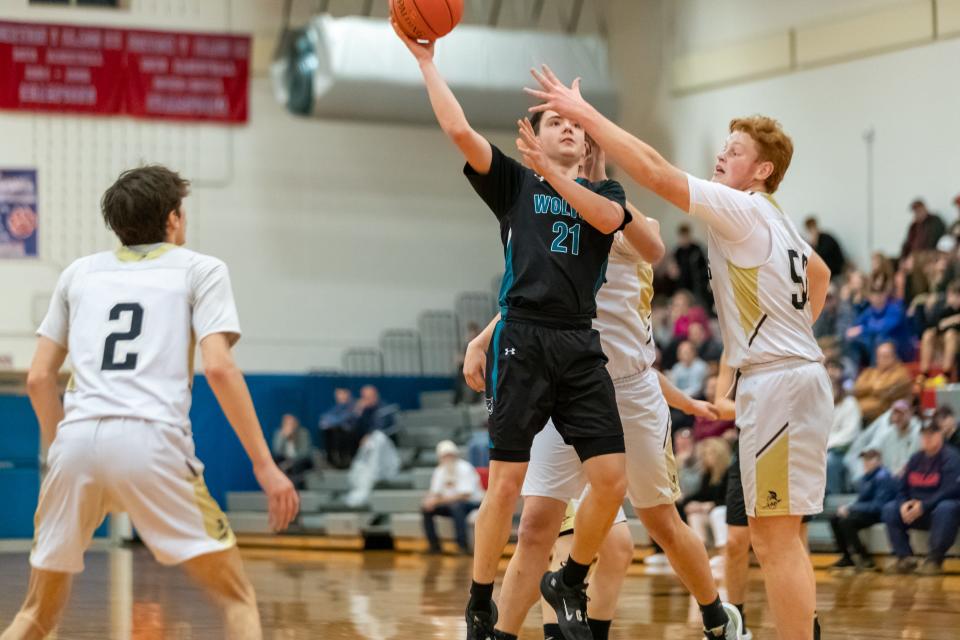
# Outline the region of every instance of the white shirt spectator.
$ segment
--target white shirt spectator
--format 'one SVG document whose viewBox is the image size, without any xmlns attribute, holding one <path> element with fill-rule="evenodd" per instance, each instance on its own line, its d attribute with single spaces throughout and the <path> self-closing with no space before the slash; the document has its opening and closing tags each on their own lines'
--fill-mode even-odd
<svg viewBox="0 0 960 640">
<path fill-rule="evenodd" d="M 468 500 L 477 503 L 481 502 L 484 494 L 479 475 L 476 470 L 468 461 L 458 458 L 451 464 L 441 464 L 434 470 L 431 481 L 430 494 L 440 497 L 440 499 L 445 500 L 458 496 L 468 496 Z"/>
<path fill-rule="evenodd" d="M 851 444 L 861 430 L 862 417 L 858 402 L 855 397 L 848 395 L 839 404 L 835 404 L 833 421 L 828 439 L 828 449 L 843 448 Z"/>
<path fill-rule="evenodd" d="M 688 395 L 695 397 L 702 392 L 704 384 L 709 372 L 705 362 L 697 357 L 689 366 L 680 362 L 676 363 L 667 376 L 682 391 Z"/>
</svg>

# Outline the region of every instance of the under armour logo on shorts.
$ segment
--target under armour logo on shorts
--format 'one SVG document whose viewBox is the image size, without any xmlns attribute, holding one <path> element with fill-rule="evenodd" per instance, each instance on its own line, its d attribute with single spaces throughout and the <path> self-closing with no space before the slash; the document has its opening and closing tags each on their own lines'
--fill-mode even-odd
<svg viewBox="0 0 960 640">
<path fill-rule="evenodd" d="M 504 351 L 504 355 L 507 356 L 516 355 L 516 349 L 514 348 L 505 348 Z"/>
</svg>

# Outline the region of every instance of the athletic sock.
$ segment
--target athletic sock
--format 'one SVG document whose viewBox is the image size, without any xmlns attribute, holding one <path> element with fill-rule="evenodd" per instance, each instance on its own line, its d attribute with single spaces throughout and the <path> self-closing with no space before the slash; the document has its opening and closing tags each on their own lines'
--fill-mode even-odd
<svg viewBox="0 0 960 640">
<path fill-rule="evenodd" d="M 588 624 L 594 640 L 608 640 L 612 620 L 599 620 L 588 618 Z"/>
<path fill-rule="evenodd" d="M 814 618 L 814 627 L 813 634 L 814 640 L 820 640 L 821 636 L 821 631 L 818 616 L 815 611 Z"/>
<path fill-rule="evenodd" d="M 549 623 L 543 625 L 544 640 L 565 640 L 565 638 L 558 623 Z"/>
<path fill-rule="evenodd" d="M 568 556 L 567 560 L 561 571 L 561 577 L 565 586 L 574 586 L 584 583 L 589 572 L 590 564 L 582 564 L 578 563 Z"/>
<path fill-rule="evenodd" d="M 718 595 L 713 602 L 706 605 L 699 605 L 703 621 L 704 630 L 712 631 L 719 629 L 724 629 L 729 619 Z"/>
<path fill-rule="evenodd" d="M 468 610 L 479 612 L 492 612 L 491 604 L 493 592 L 493 583 L 483 584 L 473 581 L 470 590 L 470 598 L 468 604 Z"/>
<path fill-rule="evenodd" d="M 517 635 L 498 630 L 494 630 L 494 636 L 495 640 L 519 640 Z"/>
<path fill-rule="evenodd" d="M 733 604 L 738 610 L 741 616 L 742 626 L 741 631 L 744 632 L 747 630 L 747 626 L 745 612 L 744 610 L 745 604 Z"/>
</svg>

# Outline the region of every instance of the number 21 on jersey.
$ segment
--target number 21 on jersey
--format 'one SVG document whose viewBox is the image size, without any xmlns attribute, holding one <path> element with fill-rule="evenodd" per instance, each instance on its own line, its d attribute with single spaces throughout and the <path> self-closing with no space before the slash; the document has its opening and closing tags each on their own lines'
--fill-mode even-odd
<svg viewBox="0 0 960 640">
<path fill-rule="evenodd" d="M 551 251 L 557 253 L 569 253 L 575 256 L 579 255 L 580 231 L 580 224 L 569 225 L 561 221 L 555 221 L 552 227 L 552 232 L 557 234 L 554 239 L 551 245 Z M 568 236 L 570 238 L 569 249 L 567 245 Z"/>
</svg>

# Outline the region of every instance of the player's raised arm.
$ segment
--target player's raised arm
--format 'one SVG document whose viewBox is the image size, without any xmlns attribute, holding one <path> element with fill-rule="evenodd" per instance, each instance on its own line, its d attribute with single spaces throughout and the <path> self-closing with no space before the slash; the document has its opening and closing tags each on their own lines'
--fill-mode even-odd
<svg viewBox="0 0 960 640">
<path fill-rule="evenodd" d="M 234 360 L 231 350 L 231 336 L 226 333 L 213 333 L 203 338 L 200 343 L 205 373 L 210 386 L 231 426 L 240 440 L 253 465 L 254 472 L 258 482 L 268 497 L 269 503 L 269 516 L 271 528 L 277 531 L 285 530 L 299 510 L 299 497 L 290 480 L 282 473 L 273 460 L 242 373 Z"/>
<path fill-rule="evenodd" d="M 823 309 L 830 282 L 831 273 L 829 268 L 820 256 L 815 251 L 811 253 L 807 267 L 809 301 L 811 305 L 813 322 L 817 321 Z"/>
<path fill-rule="evenodd" d="M 46 452 L 54 440 L 58 424 L 63 420 L 64 410 L 57 383 L 58 375 L 67 355 L 67 349 L 48 337 L 40 336 L 27 378 L 27 389 L 31 404 L 36 414 L 41 432 L 42 451 Z"/>
<path fill-rule="evenodd" d="M 623 206 L 601 192 L 594 192 L 561 173 L 554 164 L 549 160 L 540 140 L 528 119 L 518 121 L 519 136 L 516 142 L 518 150 L 522 155 L 524 163 L 547 181 L 580 215 L 587 223 L 602 233 L 608 234 L 616 231 L 623 227 L 627 215 Z M 619 199 L 625 203 L 622 189 L 617 185 Z M 611 185 L 617 184 L 611 181 Z"/>
<path fill-rule="evenodd" d="M 581 96 L 578 77 L 571 87 L 567 87 L 544 65 L 542 72 L 532 70 L 534 77 L 540 85 L 540 89 L 525 88 L 526 92 L 541 100 L 541 104 L 532 107 L 531 111 L 553 110 L 565 117 L 580 122 L 586 131 L 606 153 L 611 160 L 625 170 L 637 183 L 670 202 L 685 212 L 689 211 L 690 197 L 686 173 L 669 163 L 653 148 L 621 128 L 605 117 Z"/>
<path fill-rule="evenodd" d="M 632 219 L 623 230 L 623 236 L 640 256 L 645 261 L 653 265 L 657 264 L 664 256 L 666 250 L 660 234 L 660 226 L 659 222 L 642 214 L 633 204 L 626 200 L 625 208 L 631 215 Z M 583 173 L 590 182 L 599 182 L 608 179 L 606 168 L 606 158 L 603 149 L 588 137 L 589 150 L 584 162 Z"/>
<path fill-rule="evenodd" d="M 391 21 L 394 30 L 416 59 L 424 79 L 431 105 L 441 128 L 460 150 L 468 163 L 478 174 L 486 174 L 490 169 L 492 158 L 492 151 L 490 143 L 473 129 L 468 122 L 461 106 L 437 68 L 433 59 L 435 42 L 423 44 L 411 39 L 405 35 L 395 22 Z"/>
</svg>

